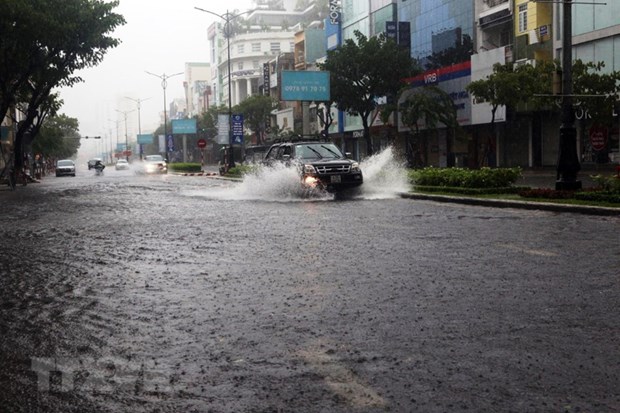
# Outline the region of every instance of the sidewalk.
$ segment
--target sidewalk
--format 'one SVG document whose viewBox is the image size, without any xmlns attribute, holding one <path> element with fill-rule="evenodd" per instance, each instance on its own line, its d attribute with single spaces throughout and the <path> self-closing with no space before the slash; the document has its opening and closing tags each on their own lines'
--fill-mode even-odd
<svg viewBox="0 0 620 413">
<path fill-rule="evenodd" d="M 517 186 L 528 186 L 534 188 L 555 188 L 556 176 L 556 171 L 554 167 L 547 168 L 541 168 L 523 169 L 523 177 L 514 184 Z M 578 175 L 578 179 L 582 181 L 583 188 L 586 188 L 596 186 L 594 181 L 591 178 L 591 176 L 600 174 L 605 175 L 616 175 L 616 164 L 605 164 L 603 165 L 584 165 Z"/>
</svg>

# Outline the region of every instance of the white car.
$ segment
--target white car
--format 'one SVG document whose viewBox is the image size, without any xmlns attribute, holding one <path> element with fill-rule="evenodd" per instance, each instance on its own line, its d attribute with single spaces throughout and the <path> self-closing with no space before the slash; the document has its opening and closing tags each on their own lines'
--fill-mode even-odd
<svg viewBox="0 0 620 413">
<path fill-rule="evenodd" d="M 75 177 L 75 165 L 74 161 L 69 159 L 59 160 L 57 161 L 55 173 L 56 177 L 65 176 L 70 176 Z"/>
<path fill-rule="evenodd" d="M 167 174 L 167 165 L 165 159 L 160 155 L 148 155 L 144 157 L 142 165 L 143 167 L 143 172 L 149 174 Z"/>
<path fill-rule="evenodd" d="M 123 159 L 119 159 L 116 163 L 115 166 L 115 170 L 125 170 L 129 169 L 129 164 L 127 160 Z"/>
</svg>

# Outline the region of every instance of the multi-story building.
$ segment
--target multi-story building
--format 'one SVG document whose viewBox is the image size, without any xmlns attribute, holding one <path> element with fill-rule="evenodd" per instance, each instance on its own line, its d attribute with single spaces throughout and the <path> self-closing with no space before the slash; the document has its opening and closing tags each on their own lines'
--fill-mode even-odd
<svg viewBox="0 0 620 413">
<path fill-rule="evenodd" d="M 211 87 L 210 83 L 211 77 L 211 65 L 208 63 L 194 62 L 185 63 L 185 76 L 184 85 L 187 111 L 187 117 L 192 117 L 206 111 L 210 104 L 210 100 Z"/>
<path fill-rule="evenodd" d="M 456 164 L 469 164 L 472 158 L 467 154 L 477 148 L 471 148 L 473 139 L 471 124 L 472 112 L 471 101 L 465 87 L 471 82 L 471 56 L 474 51 L 477 33 L 474 24 L 474 0 L 412 0 L 398 3 L 398 20 L 410 22 L 411 28 L 411 56 L 418 61 L 424 71 L 420 76 L 410 79 L 411 93 L 417 93 L 416 89 L 429 85 L 437 86 L 452 97 L 457 111 L 457 119 L 462 128 L 457 140 L 455 133 L 444 128 L 432 134 L 424 132 L 419 136 L 413 136 L 408 142 L 412 152 L 419 153 L 427 164 L 441 166 L 452 166 Z M 400 123 L 399 130 L 402 134 L 409 132 L 407 127 Z"/>
<path fill-rule="evenodd" d="M 262 68 L 265 63 L 281 53 L 293 52 L 295 35 L 299 29 L 297 25 L 315 21 L 318 11 L 314 1 L 310 1 L 306 7 L 298 7 L 299 2 L 290 0 L 268 1 L 255 1 L 257 8 L 246 16 L 242 15 L 232 20 L 233 35 L 227 39 L 223 31 L 225 24 L 221 21 L 213 23 L 209 28 L 208 33 L 212 65 L 212 88 L 215 105 L 228 104 L 229 77 L 231 81 L 232 106 L 241 102 L 249 96 L 258 93 L 263 73 Z M 227 57 L 230 51 L 230 63 Z M 230 65 L 230 77 L 228 70 Z"/>
</svg>

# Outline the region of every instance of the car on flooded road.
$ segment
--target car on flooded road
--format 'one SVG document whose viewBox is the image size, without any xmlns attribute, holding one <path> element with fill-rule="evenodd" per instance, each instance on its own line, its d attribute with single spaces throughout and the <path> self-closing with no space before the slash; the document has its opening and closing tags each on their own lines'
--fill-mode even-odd
<svg viewBox="0 0 620 413">
<path fill-rule="evenodd" d="M 76 177 L 75 168 L 75 161 L 68 159 L 58 160 L 56 166 L 55 173 L 56 177 L 65 176 L 69 176 Z"/>
<path fill-rule="evenodd" d="M 146 155 L 141 163 L 141 167 L 138 171 L 139 173 L 152 174 L 167 174 L 167 164 L 165 160 L 162 155 Z"/>
<path fill-rule="evenodd" d="M 265 156 L 263 163 L 268 166 L 275 165 L 279 163 L 294 167 L 298 170 L 302 186 L 309 189 L 321 189 L 331 193 L 336 193 L 359 187 L 363 184 L 363 175 L 358 162 L 350 158 L 350 153 L 343 154 L 334 143 L 322 141 L 301 141 L 297 142 L 283 142 L 272 145 Z"/>
<path fill-rule="evenodd" d="M 116 163 L 115 166 L 115 170 L 125 170 L 129 169 L 129 164 L 127 160 L 123 159 L 119 159 Z"/>
</svg>

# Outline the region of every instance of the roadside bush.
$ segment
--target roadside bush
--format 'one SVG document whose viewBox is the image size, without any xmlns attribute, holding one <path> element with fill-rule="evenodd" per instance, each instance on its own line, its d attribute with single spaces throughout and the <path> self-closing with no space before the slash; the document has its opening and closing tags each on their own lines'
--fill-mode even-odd
<svg viewBox="0 0 620 413">
<path fill-rule="evenodd" d="M 409 173 L 409 177 L 415 186 L 431 186 L 461 188 L 504 188 L 512 186 L 521 176 L 521 168 L 490 168 L 486 167 L 479 169 L 449 168 L 440 168 L 429 167 L 419 170 L 414 170 Z"/>
<path fill-rule="evenodd" d="M 184 163 L 178 162 L 180 163 L 173 163 L 169 164 L 169 168 L 174 171 L 179 172 L 188 172 L 190 173 L 201 172 L 202 168 L 201 169 L 201 164 L 197 163 Z"/>
<path fill-rule="evenodd" d="M 228 176 L 241 177 L 256 172 L 259 166 L 250 164 L 246 165 L 247 164 L 238 164 L 234 167 L 229 169 L 227 173 Z"/>
<path fill-rule="evenodd" d="M 605 176 L 598 174 L 600 175 L 595 175 L 591 177 L 603 191 L 607 191 L 613 193 L 620 193 L 620 178 L 616 176 Z"/>
</svg>

